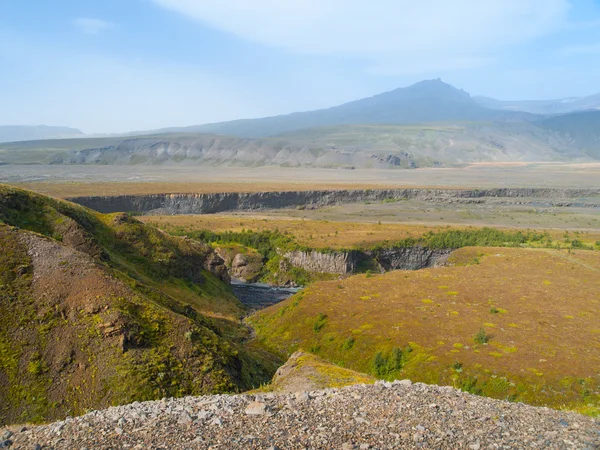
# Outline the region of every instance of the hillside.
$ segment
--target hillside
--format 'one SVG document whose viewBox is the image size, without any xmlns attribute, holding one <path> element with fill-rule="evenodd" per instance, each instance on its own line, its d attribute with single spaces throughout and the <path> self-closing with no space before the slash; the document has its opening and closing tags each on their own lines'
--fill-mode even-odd
<svg viewBox="0 0 600 450">
<path fill-rule="evenodd" d="M 494 110 L 480 106 L 465 92 L 437 79 L 423 81 L 407 87 L 398 89 L 326 109 L 304 112 L 298 112 L 286 115 L 256 119 L 250 119 L 180 128 L 171 128 L 158 131 L 165 132 L 194 132 L 223 134 L 245 137 L 260 137 L 277 135 L 285 132 L 322 126 L 358 124 L 390 124 L 465 121 L 485 122 L 492 121 L 520 121 L 533 120 L 536 116 L 526 113 Z"/>
<path fill-rule="evenodd" d="M 76 205 L 1 185 L 0 192 L 0 337 L 0 424 L 47 421 L 115 404 L 173 396 L 227 392 L 252 388 L 270 379 L 275 369 L 273 357 L 243 345 L 250 332 L 239 321 L 245 310 L 222 280 L 229 280 L 223 262 L 210 247 L 199 242 L 169 236 L 124 214 L 102 215 Z"/>
<path fill-rule="evenodd" d="M 4 142 L 25 141 L 43 139 L 52 139 L 83 136 L 83 134 L 80 130 L 68 127 L 46 126 L 45 125 L 33 126 L 16 125 L 14 126 L 0 125 L 0 143 Z"/>
<path fill-rule="evenodd" d="M 600 110 L 598 111 L 589 111 L 557 116 L 545 119 L 537 123 L 539 126 L 557 133 L 562 137 L 567 139 L 571 145 L 578 148 L 584 153 L 595 159 L 600 158 Z"/>
<path fill-rule="evenodd" d="M 600 132 L 594 121 L 569 115 L 534 123 L 458 123 L 409 125 L 344 125 L 314 128 L 284 134 L 278 137 L 252 139 L 202 134 L 170 134 L 124 138 L 103 138 L 36 141 L 0 144 L 0 163 L 4 164 L 101 165 L 194 165 L 250 167 L 267 166 L 351 168 L 400 168 L 447 167 L 474 162 L 553 161 L 588 161 L 597 159 L 600 152 Z M 582 139 L 586 146 L 580 146 Z"/>
<path fill-rule="evenodd" d="M 600 365 L 600 345 L 598 324 L 600 283 L 598 279 L 600 261 L 596 252 L 471 247 L 455 251 L 449 258 L 450 266 L 413 271 L 395 271 L 380 275 L 356 275 L 343 280 L 316 283 L 290 299 L 254 314 L 249 319 L 264 345 L 283 356 L 290 355 L 299 348 L 308 349 L 320 357 L 348 368 L 386 379 L 403 378 L 434 384 L 451 385 L 467 391 L 497 398 L 548 406 L 576 408 L 597 414 L 600 406 L 600 382 L 597 369 Z"/>
</svg>

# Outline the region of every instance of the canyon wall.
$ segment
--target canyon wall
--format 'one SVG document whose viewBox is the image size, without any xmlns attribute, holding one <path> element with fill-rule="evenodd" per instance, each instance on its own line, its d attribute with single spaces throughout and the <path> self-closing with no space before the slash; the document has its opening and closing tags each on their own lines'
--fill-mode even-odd
<svg viewBox="0 0 600 450">
<path fill-rule="evenodd" d="M 420 246 L 401 248 L 387 248 L 375 250 L 359 250 L 331 252 L 307 251 L 296 251 L 287 253 L 283 256 L 294 266 L 301 268 L 310 272 L 338 274 L 342 275 L 356 273 L 360 265 L 372 267 L 377 267 L 380 271 L 403 270 L 417 270 L 429 267 L 433 267 L 444 264 L 452 249 L 431 249 Z"/>
<path fill-rule="evenodd" d="M 426 189 L 412 188 L 408 189 L 290 191 L 278 192 L 194 194 L 166 194 L 74 197 L 67 199 L 103 213 L 126 212 L 137 212 L 145 214 L 206 214 L 240 210 L 253 210 L 303 207 L 310 208 L 353 203 L 378 202 L 389 200 L 414 200 L 445 202 L 475 202 L 479 203 L 505 201 L 509 203 L 528 203 L 535 199 L 557 206 L 595 206 L 594 202 L 588 204 L 577 199 L 589 197 L 600 197 L 600 189 L 562 189 L 528 188 L 460 189 Z"/>
</svg>

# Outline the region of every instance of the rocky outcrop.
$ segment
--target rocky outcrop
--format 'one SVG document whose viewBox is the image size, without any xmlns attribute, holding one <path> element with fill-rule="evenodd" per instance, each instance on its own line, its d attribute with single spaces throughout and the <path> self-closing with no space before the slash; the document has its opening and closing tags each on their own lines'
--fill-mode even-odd
<svg viewBox="0 0 600 450">
<path fill-rule="evenodd" d="M 355 272 L 357 265 L 361 258 L 361 253 L 356 251 L 346 252 L 330 252 L 324 253 L 315 250 L 311 251 L 295 251 L 286 253 L 284 256 L 289 262 L 293 266 L 301 268 L 310 272 L 338 274 L 346 274 Z"/>
<path fill-rule="evenodd" d="M 337 274 L 343 275 L 357 272 L 359 266 L 370 267 L 378 267 L 381 271 L 400 270 L 418 270 L 443 264 L 452 250 L 448 249 L 432 249 L 420 246 L 402 248 L 386 248 L 375 250 L 360 250 L 333 252 L 335 251 L 321 252 L 317 250 L 288 252 L 284 256 L 292 266 L 298 267 L 311 272 Z"/>
<path fill-rule="evenodd" d="M 257 281 L 261 275 L 263 267 L 263 256 L 254 250 L 240 246 L 232 245 L 234 246 L 222 246 L 215 249 L 216 254 L 223 260 L 230 277 L 241 281 L 251 283 Z"/>
<path fill-rule="evenodd" d="M 518 202 L 524 204 L 531 203 L 536 198 L 536 203 L 545 202 L 556 206 L 569 205 L 593 206 L 595 203 L 577 203 L 575 199 L 589 197 L 600 197 L 600 189 L 562 189 L 528 188 L 460 189 L 409 189 L 292 191 L 277 192 L 194 194 L 168 194 L 74 197 L 69 200 L 104 213 L 125 212 L 137 212 L 145 214 L 205 214 L 239 210 L 251 210 L 293 208 L 300 206 L 310 208 L 353 203 L 374 202 L 409 199 L 438 202 L 471 201 L 484 202 L 501 199 L 509 203 Z"/>
<path fill-rule="evenodd" d="M 410 247 L 406 248 L 388 248 L 370 252 L 371 256 L 384 271 L 397 270 L 418 270 L 423 268 L 439 266 L 445 263 L 452 250 L 450 249 L 432 249 L 425 247 Z"/>
</svg>

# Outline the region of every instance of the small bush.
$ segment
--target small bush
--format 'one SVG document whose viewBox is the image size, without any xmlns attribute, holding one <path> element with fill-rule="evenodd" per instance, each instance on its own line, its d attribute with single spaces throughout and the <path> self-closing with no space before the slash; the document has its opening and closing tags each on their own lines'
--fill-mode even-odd
<svg viewBox="0 0 600 450">
<path fill-rule="evenodd" d="M 403 350 L 397 347 L 393 348 L 387 357 L 381 352 L 376 353 L 372 363 L 372 371 L 377 377 L 393 379 L 396 374 L 402 370 L 406 362 L 408 353 L 412 352 L 412 348 L 408 346 Z"/>
<path fill-rule="evenodd" d="M 365 274 L 366 278 L 371 278 L 373 275 L 371 270 L 367 270 Z"/>
<path fill-rule="evenodd" d="M 476 335 L 475 335 L 473 339 L 476 343 L 484 345 L 488 343 L 491 338 L 491 335 L 488 335 L 485 330 L 482 327 Z"/>
<path fill-rule="evenodd" d="M 31 361 L 30 361 L 28 365 L 28 372 L 33 375 L 36 376 L 40 375 L 45 372 L 43 363 L 40 359 L 36 359 Z"/>
<path fill-rule="evenodd" d="M 349 350 L 353 347 L 355 343 L 355 339 L 351 337 L 347 339 L 346 339 L 342 346 L 342 349 L 345 350 Z"/>
<path fill-rule="evenodd" d="M 322 328 L 326 325 L 327 317 L 325 314 L 321 313 L 317 316 L 317 319 L 313 326 L 313 329 L 315 333 L 316 333 L 320 332 Z"/>
<path fill-rule="evenodd" d="M 501 311 L 495 307 L 493 307 L 490 309 L 490 313 L 493 314 L 497 314 Z"/>
<path fill-rule="evenodd" d="M 463 367 L 462 363 L 458 362 L 455 362 L 451 367 L 455 372 L 460 373 L 463 371 Z"/>
</svg>

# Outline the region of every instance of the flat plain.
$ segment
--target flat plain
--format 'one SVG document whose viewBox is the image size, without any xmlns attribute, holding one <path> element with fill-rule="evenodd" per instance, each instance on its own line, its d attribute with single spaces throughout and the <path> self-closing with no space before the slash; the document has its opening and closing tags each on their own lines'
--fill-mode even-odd
<svg viewBox="0 0 600 450">
<path fill-rule="evenodd" d="M 295 168 L 275 167 L 247 168 L 167 165 L 163 166 L 147 166 L 125 165 L 121 166 L 33 165 L 0 165 L 0 182 L 12 184 L 57 197 L 71 197 L 75 196 L 174 193 L 256 192 L 261 191 L 419 187 L 460 188 L 515 187 L 576 188 L 597 188 L 600 177 L 600 163 L 573 164 L 557 163 L 495 163 L 491 164 L 471 164 L 461 168 L 437 168 L 384 170 L 366 169 L 347 170 L 343 169 Z"/>
</svg>

